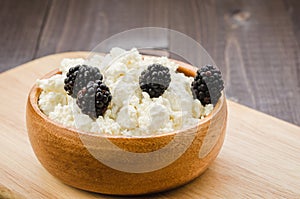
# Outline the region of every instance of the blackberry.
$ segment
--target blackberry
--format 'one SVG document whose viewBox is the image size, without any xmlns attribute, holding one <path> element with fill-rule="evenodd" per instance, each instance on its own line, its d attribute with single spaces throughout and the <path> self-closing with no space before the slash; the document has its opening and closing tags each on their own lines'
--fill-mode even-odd
<svg viewBox="0 0 300 199">
<path fill-rule="evenodd" d="M 98 118 L 99 116 L 103 116 L 112 98 L 109 88 L 100 80 L 95 80 L 97 81 L 91 81 L 84 87 L 78 92 L 76 102 L 80 109 L 81 109 L 82 113 L 89 115 L 92 119 Z"/>
<path fill-rule="evenodd" d="M 139 78 L 139 84 L 142 91 L 147 92 L 150 96 L 152 98 L 156 98 L 162 95 L 164 92 L 168 87 L 171 81 L 171 77 L 168 68 L 163 66 L 159 64 L 154 64 L 149 66 L 148 65 L 147 69 L 142 72 Z"/>
<path fill-rule="evenodd" d="M 216 104 L 221 96 L 221 92 L 224 88 L 224 83 L 222 79 L 221 73 L 218 69 L 211 65 L 206 65 L 197 71 L 197 75 L 195 77 L 193 82 L 192 83 L 191 88 L 193 95 L 194 98 L 200 100 L 202 104 L 202 105 L 211 104 L 216 105 Z"/>
<path fill-rule="evenodd" d="M 64 84 L 64 88 L 68 95 L 72 96 L 73 98 L 77 98 L 77 93 L 85 86 L 86 86 L 88 82 L 97 80 L 101 80 L 104 78 L 103 77 L 98 68 L 90 66 L 84 65 L 78 65 L 70 68 L 64 81 L 65 85 Z"/>
</svg>

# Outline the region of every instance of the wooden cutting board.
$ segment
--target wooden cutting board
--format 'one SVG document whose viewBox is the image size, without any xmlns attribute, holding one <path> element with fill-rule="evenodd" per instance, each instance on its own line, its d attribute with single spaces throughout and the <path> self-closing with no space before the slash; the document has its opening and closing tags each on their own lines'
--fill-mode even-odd
<svg viewBox="0 0 300 199">
<path fill-rule="evenodd" d="M 167 192 L 141 197 L 142 198 L 217 198 L 300 198 L 300 128 L 296 126 L 251 109 L 228 100 L 229 115 L 227 133 L 223 148 L 219 156 L 204 174 L 187 185 Z M 51 70 L 56 69 L 63 58 L 87 57 L 88 52 L 69 52 L 44 57 L 25 64 L 6 72 L 0 74 L 0 149 L 1 153 L 0 162 L 0 198 L 110 198 L 109 196 L 82 191 L 65 185 L 48 173 L 37 160 L 30 145 L 26 130 L 25 119 L 25 107 L 28 93 L 35 80 Z"/>
</svg>

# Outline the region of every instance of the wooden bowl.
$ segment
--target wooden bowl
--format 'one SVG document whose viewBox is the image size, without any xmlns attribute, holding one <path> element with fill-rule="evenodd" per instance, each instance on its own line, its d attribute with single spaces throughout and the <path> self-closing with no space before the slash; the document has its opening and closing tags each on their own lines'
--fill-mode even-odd
<svg viewBox="0 0 300 199">
<path fill-rule="evenodd" d="M 37 86 L 33 86 L 28 97 L 26 114 L 27 128 L 31 144 L 37 157 L 40 162 L 51 174 L 59 179 L 66 184 L 81 189 L 100 193 L 118 195 L 134 195 L 158 192 L 174 188 L 184 184 L 192 180 L 204 172 L 217 156 L 222 146 L 225 135 L 227 119 L 227 108 L 225 98 L 223 94 L 211 114 L 201 120 L 199 124 L 186 129 L 161 135 L 146 137 L 132 137 L 97 135 L 82 132 L 72 128 L 67 128 L 51 120 L 44 114 L 40 110 L 37 103 L 41 90 Z M 177 62 L 181 65 L 178 70 L 189 76 L 195 75 L 195 68 L 182 62 Z M 137 159 L 127 158 L 136 154 L 146 158 Z M 43 78 L 47 78 L 57 73 L 59 71 L 52 71 Z M 107 161 L 119 162 L 119 165 L 112 165 Z M 97 155 L 102 154 L 100 161 Z M 156 151 L 162 152 L 157 156 Z M 124 150 L 127 153 L 119 153 Z M 106 144 L 110 142 L 113 146 Z M 133 170 L 138 167 L 137 171 Z M 160 164 L 164 162 L 167 164 Z"/>
</svg>

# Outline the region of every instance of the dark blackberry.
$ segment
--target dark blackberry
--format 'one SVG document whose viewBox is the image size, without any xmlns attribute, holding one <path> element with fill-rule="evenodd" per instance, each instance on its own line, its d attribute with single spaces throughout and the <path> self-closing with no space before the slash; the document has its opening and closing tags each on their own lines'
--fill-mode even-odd
<svg viewBox="0 0 300 199">
<path fill-rule="evenodd" d="M 101 80 L 104 78 L 103 77 L 98 68 L 90 66 L 84 65 L 78 65 L 70 68 L 64 81 L 65 85 L 64 86 L 65 91 L 71 96 L 75 99 L 77 97 L 77 93 L 85 86 L 86 86 L 88 82 L 97 80 Z"/>
<path fill-rule="evenodd" d="M 78 92 L 76 102 L 80 109 L 81 109 L 82 113 L 89 115 L 90 117 L 94 119 L 100 117 L 98 116 L 103 116 L 112 98 L 109 88 L 100 80 L 95 80 L 97 81 L 91 81 L 84 87 Z"/>
<path fill-rule="evenodd" d="M 221 92 L 224 88 L 224 83 L 222 79 L 221 73 L 218 69 L 211 65 L 206 65 L 197 71 L 197 75 L 195 77 L 193 82 L 192 83 L 191 88 L 194 98 L 200 100 L 202 104 L 202 105 L 211 104 L 215 105 L 218 101 L 221 96 Z"/>
<path fill-rule="evenodd" d="M 152 98 L 156 98 L 162 95 L 164 92 L 168 87 L 171 81 L 171 77 L 168 68 L 163 66 L 159 64 L 154 64 L 149 66 L 148 67 L 148 68 L 142 72 L 139 78 L 139 84 L 142 91 L 147 92 L 150 96 Z"/>
</svg>

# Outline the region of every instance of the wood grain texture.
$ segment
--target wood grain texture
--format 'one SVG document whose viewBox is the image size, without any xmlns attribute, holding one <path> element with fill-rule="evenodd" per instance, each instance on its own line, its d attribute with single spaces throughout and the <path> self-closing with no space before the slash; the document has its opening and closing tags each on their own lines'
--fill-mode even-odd
<svg viewBox="0 0 300 199">
<path fill-rule="evenodd" d="M 158 0 L 114 0 L 110 1 L 100 0 L 57 0 L 39 1 L 1 0 L 0 19 L 2 29 L 0 40 L 1 47 L 0 52 L 0 72 L 6 70 L 31 59 L 57 52 L 80 50 L 91 50 L 101 41 L 112 35 L 132 28 L 148 26 L 156 26 L 174 29 L 182 32 L 195 39 L 205 47 L 222 71 L 225 77 L 227 97 L 235 101 L 293 123 L 300 125 L 300 107 L 300 25 L 299 21 L 300 4 L 298 0 L 255 0 L 251 1 L 233 0 L 218 1 L 214 0 L 166 0 L 162 1 Z M 150 41 L 164 48 L 171 48 L 172 46 L 167 35 L 163 35 L 160 40 L 153 39 Z"/>
<path fill-rule="evenodd" d="M 73 50 L 91 50 L 103 40 L 117 33 L 134 28 L 148 26 L 153 26 L 168 27 L 168 10 L 166 9 L 168 5 L 166 1 L 152 0 L 129 0 L 125 1 L 115 0 L 110 1 L 100 0 L 89 0 L 67 1 L 53 0 L 42 36 L 37 55 L 38 57 L 57 52 L 61 52 Z M 153 43 L 158 43 L 165 48 L 167 47 L 167 35 L 158 40 L 152 40 Z M 161 13 L 158 15 L 155 13 Z"/>
<path fill-rule="evenodd" d="M 296 0 L 284 0 L 286 8 L 291 20 L 294 31 L 295 32 L 293 32 L 297 40 L 297 44 L 299 47 L 300 43 L 300 14 L 299 16 L 300 8 L 300 1 Z M 299 65 L 299 62 L 298 63 Z"/>
<path fill-rule="evenodd" d="M 170 28 L 183 32 L 197 40 L 205 47 L 217 64 L 223 73 L 226 85 L 226 93 L 228 98 L 256 109 L 296 124 L 300 124 L 300 115 L 299 111 L 293 111 L 300 109 L 300 67 L 299 63 L 300 57 L 299 36 L 297 32 L 299 25 L 297 10 L 299 9 L 298 3 L 294 0 L 287 9 L 287 4 L 282 0 L 266 1 L 255 0 L 253 1 L 237 1 L 233 0 L 219 1 L 179 1 L 171 6 L 170 24 Z M 181 24 L 189 24 L 188 26 Z"/>
<path fill-rule="evenodd" d="M 217 159 L 204 174 L 192 182 L 180 188 L 163 193 L 146 196 L 138 198 L 159 198 L 163 199 L 176 198 L 288 198 L 300 198 L 299 186 L 300 182 L 300 141 L 300 128 L 296 126 L 240 105 L 234 102 L 228 102 L 229 116 L 227 134 L 223 148 Z M 1 110 L 0 115 L 0 148 L 1 152 L 0 171 L 0 194 L 18 197 L 31 198 L 117 198 L 99 194 L 94 194 L 72 188 L 62 183 L 50 175 L 38 162 L 31 148 L 28 138 L 25 125 L 25 107 L 28 93 L 35 80 L 56 67 L 52 63 L 40 68 L 43 59 L 47 59 L 57 63 L 64 57 L 80 57 L 83 53 L 66 53 L 51 56 L 31 62 L 22 66 L 0 74 L 0 81 L 9 83 L 16 89 L 11 89 L 0 83 L 1 95 L 0 106 Z M 23 77 L 21 82 L 20 77 L 21 73 Z"/>
<path fill-rule="evenodd" d="M 40 31 L 44 21 L 44 17 L 46 14 L 49 0 L 44 1 L 34 0 L 27 1 L 17 0 L 0 0 L 0 25 L 1 29 L 0 36 L 0 72 L 7 70 L 23 63 L 31 60 L 34 58 L 36 53 Z"/>
</svg>

